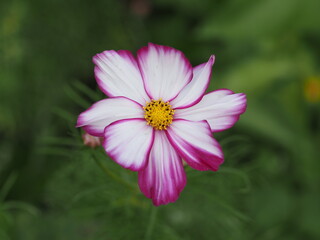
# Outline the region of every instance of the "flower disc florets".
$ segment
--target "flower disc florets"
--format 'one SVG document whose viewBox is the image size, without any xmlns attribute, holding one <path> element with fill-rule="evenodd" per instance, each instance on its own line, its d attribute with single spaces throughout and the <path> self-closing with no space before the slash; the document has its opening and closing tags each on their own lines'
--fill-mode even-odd
<svg viewBox="0 0 320 240">
<path fill-rule="evenodd" d="M 157 130 L 166 130 L 168 126 L 172 123 L 174 112 L 174 111 L 169 103 L 170 102 L 163 102 L 162 99 L 158 99 L 160 100 L 151 100 L 151 102 L 148 102 L 145 107 L 143 107 L 145 111 L 145 115 L 144 116 L 147 122 L 147 124 L 151 126 Z"/>
</svg>

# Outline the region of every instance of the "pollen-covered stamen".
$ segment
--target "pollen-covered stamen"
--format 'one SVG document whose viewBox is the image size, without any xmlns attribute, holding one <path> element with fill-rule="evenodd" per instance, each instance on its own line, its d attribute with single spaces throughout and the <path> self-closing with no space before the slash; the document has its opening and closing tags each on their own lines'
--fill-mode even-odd
<svg viewBox="0 0 320 240">
<path fill-rule="evenodd" d="M 172 123 L 174 112 L 174 111 L 169 103 L 170 102 L 163 102 L 162 99 L 158 99 L 160 100 L 151 100 L 151 102 L 147 102 L 146 106 L 144 107 L 143 107 L 145 111 L 145 115 L 144 116 L 147 122 L 147 124 L 151 126 L 157 130 L 166 130 L 168 126 Z"/>
</svg>

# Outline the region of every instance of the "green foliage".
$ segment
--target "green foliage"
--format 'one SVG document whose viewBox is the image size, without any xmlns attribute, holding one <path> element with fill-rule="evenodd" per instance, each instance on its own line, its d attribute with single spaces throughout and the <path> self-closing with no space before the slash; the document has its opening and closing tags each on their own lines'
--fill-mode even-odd
<svg viewBox="0 0 320 240">
<path fill-rule="evenodd" d="M 320 113 L 319 102 L 310 102 L 304 89 L 310 76 L 319 80 L 320 48 L 319 10 L 320 1 L 316 0 L 232 0 L 228 1 L 214 0 L 197 1 L 193 0 L 119 1 L 115 0 L 79 1 L 12 0 L 0 2 L 0 231 L 0 240 L 71 239 L 156 239 L 174 240 L 203 239 L 262 239 L 320 239 L 320 231 L 318 226 L 320 213 L 319 177 Z M 248 109 L 233 129 L 215 134 L 225 153 L 225 163 L 218 172 L 202 172 L 186 167 L 188 183 L 177 202 L 156 208 L 141 193 L 137 184 L 137 174 L 120 167 L 109 158 L 101 147 L 94 149 L 83 146 L 81 130 L 74 127 L 78 114 L 96 101 L 105 97 L 96 86 L 91 59 L 94 54 L 109 49 L 128 49 L 134 52 L 149 41 L 172 46 L 183 51 L 194 66 L 205 62 L 211 53 L 217 55 L 209 90 L 224 88 L 246 93 L 248 98 Z M 143 13 L 133 8 L 138 1 L 147 10 Z"/>
</svg>

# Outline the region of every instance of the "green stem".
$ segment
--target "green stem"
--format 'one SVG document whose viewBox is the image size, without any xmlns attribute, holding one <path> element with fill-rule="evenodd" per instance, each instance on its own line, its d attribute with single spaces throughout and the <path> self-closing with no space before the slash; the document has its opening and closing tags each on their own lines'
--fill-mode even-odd
<svg viewBox="0 0 320 240">
<path fill-rule="evenodd" d="M 95 161 L 100 168 L 110 177 L 116 181 L 124 185 L 129 188 L 132 192 L 136 193 L 137 191 L 136 187 L 135 186 L 131 184 L 119 177 L 107 168 L 93 153 L 92 156 Z"/>
<path fill-rule="evenodd" d="M 146 233 L 145 238 L 145 240 L 150 240 L 151 238 L 154 227 L 156 220 L 158 209 L 158 207 L 156 207 L 152 206 L 151 212 L 150 214 L 150 218 Z"/>
</svg>

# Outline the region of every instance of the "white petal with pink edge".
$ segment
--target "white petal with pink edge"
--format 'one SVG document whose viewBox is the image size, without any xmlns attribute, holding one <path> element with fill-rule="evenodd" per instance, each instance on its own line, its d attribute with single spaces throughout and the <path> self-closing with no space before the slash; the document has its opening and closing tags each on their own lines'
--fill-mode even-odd
<svg viewBox="0 0 320 240">
<path fill-rule="evenodd" d="M 123 167 L 129 169 L 133 171 L 138 171 L 144 169 L 146 165 L 153 142 L 154 138 L 154 133 L 153 128 L 147 125 L 145 119 L 123 119 L 115 122 L 106 127 L 105 132 L 105 136 L 103 146 L 108 155 L 116 162 Z"/>
<path fill-rule="evenodd" d="M 155 137 L 153 146 L 151 150 L 149 159 L 148 164 L 144 170 L 139 171 L 138 175 L 139 181 L 139 185 L 141 190 L 147 197 L 152 199 L 154 205 L 159 206 L 157 205 L 167 204 L 171 202 L 175 202 L 179 196 L 180 192 L 182 191 L 185 186 L 186 182 L 186 176 L 183 167 L 182 162 L 179 156 L 169 142 L 166 135 L 164 131 L 155 131 Z"/>
<path fill-rule="evenodd" d="M 182 109 L 177 109 L 175 112 L 175 118 L 180 118 L 195 121 L 207 120 L 210 126 L 212 132 L 217 132 L 222 131 L 227 129 L 233 126 L 238 120 L 241 114 L 245 113 L 246 107 L 246 95 L 242 93 L 238 93 L 236 94 L 230 90 L 226 89 L 221 89 L 214 91 L 207 94 L 202 98 L 200 102 L 188 108 Z"/>
<path fill-rule="evenodd" d="M 197 66 L 193 69 L 193 77 L 190 83 L 184 87 L 177 97 L 169 103 L 175 108 L 184 108 L 189 107 L 195 104 L 200 101 L 204 94 L 209 84 L 210 80 L 212 67 L 214 63 L 215 57 L 212 55 L 209 59 L 207 63 L 204 63 Z"/>
<path fill-rule="evenodd" d="M 206 121 L 202 121 L 196 122 L 185 120 L 180 119 L 174 121 L 170 126 L 167 131 L 167 135 L 170 142 L 174 147 L 179 154 L 191 167 L 201 171 L 206 170 L 210 170 L 217 171 L 219 167 L 223 162 L 223 153 L 221 148 L 219 144 L 212 136 L 209 125 Z"/>
<path fill-rule="evenodd" d="M 157 100 L 161 98 L 164 101 L 169 101 L 176 97 L 183 87 L 187 85 L 190 81 L 192 77 L 192 67 L 191 65 L 182 52 L 173 48 L 149 43 L 150 44 L 146 47 L 141 48 L 138 52 L 138 61 L 140 69 L 143 79 L 145 88 L 150 98 Z"/>
<path fill-rule="evenodd" d="M 76 127 L 84 127 L 85 131 L 94 136 L 103 137 L 105 127 L 111 123 L 118 120 L 122 119 L 137 118 L 144 118 L 144 111 L 141 105 L 131 100 L 124 97 L 115 97 L 101 100 L 92 105 L 90 108 L 80 114 L 78 118 Z"/>
<path fill-rule="evenodd" d="M 129 98 L 138 102 L 141 104 L 145 104 L 149 99 L 144 89 L 142 78 L 136 61 L 131 52 L 124 50 L 115 51 L 111 50 L 100 53 L 93 57 L 93 61 L 96 65 L 95 70 L 95 76 L 98 84 L 101 90 L 107 95 L 111 97 L 122 96 Z"/>
</svg>

